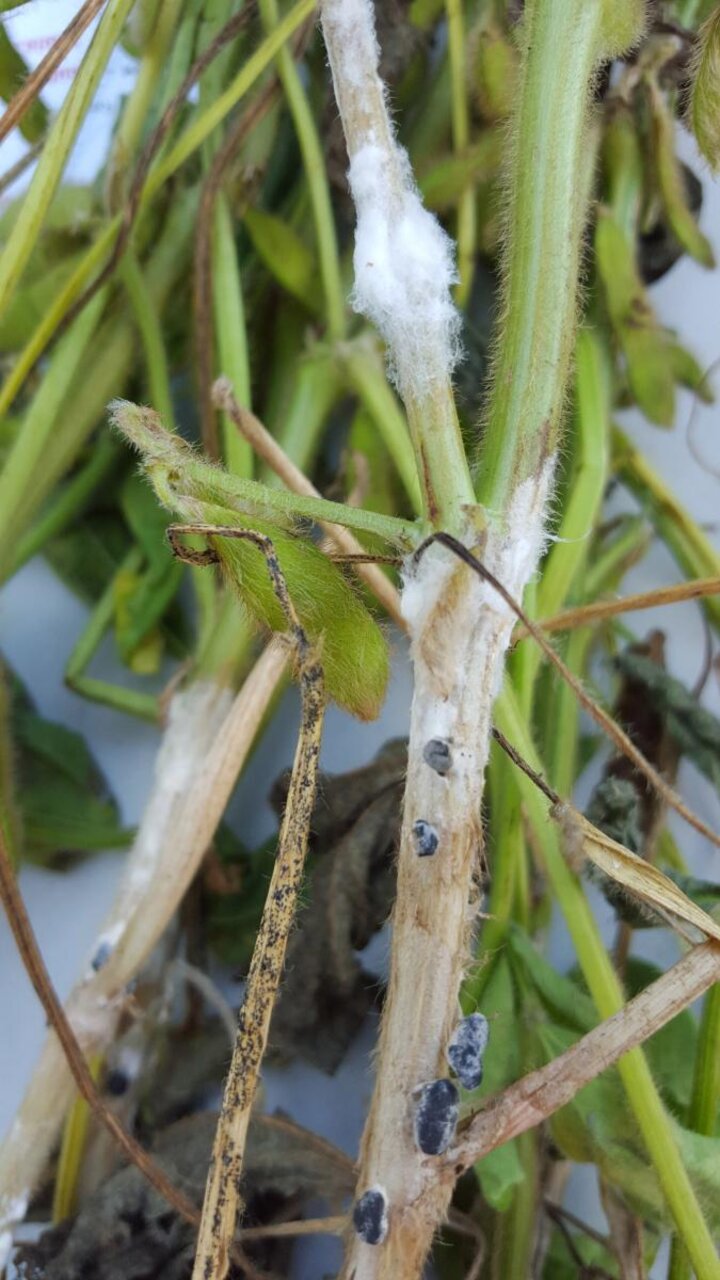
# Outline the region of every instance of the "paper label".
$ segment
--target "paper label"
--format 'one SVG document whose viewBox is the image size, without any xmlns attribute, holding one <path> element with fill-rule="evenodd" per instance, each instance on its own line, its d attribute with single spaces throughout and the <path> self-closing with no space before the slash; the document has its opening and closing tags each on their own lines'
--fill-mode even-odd
<svg viewBox="0 0 720 1280">
<path fill-rule="evenodd" d="M 104 164 L 121 100 L 132 88 L 137 72 L 137 61 L 117 45 L 110 57 L 93 102 L 83 122 L 63 176 L 65 183 L 85 184 L 93 180 Z M 25 4 L 2 15 L 2 21 L 13 43 L 30 70 L 34 69 L 81 7 L 82 0 L 30 0 Z M 100 18 L 100 13 L 84 32 L 43 88 L 41 98 L 52 113 L 60 107 L 89 46 Z M 16 129 L 0 146 L 0 176 L 4 173 L 28 151 L 28 145 Z M 33 170 L 29 167 L 5 194 L 5 199 L 12 199 L 28 185 Z"/>
</svg>

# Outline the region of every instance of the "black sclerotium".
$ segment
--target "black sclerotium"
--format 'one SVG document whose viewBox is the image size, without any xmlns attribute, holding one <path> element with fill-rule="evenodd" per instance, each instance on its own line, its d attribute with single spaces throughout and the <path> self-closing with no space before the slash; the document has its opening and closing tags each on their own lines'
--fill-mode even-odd
<svg viewBox="0 0 720 1280">
<path fill-rule="evenodd" d="M 433 825 L 424 819 L 419 819 L 414 822 L 412 830 L 415 851 L 419 857 L 426 857 L 434 855 L 438 847 L 439 839 L 437 831 Z"/>
<path fill-rule="evenodd" d="M 91 967 L 95 972 L 99 972 L 108 962 L 112 953 L 112 948 L 109 942 L 103 940 L 99 945 L 91 961 Z"/>
<path fill-rule="evenodd" d="M 449 743 L 443 739 L 435 738 L 428 741 L 423 749 L 423 758 L 426 764 L 441 776 L 445 776 L 450 770 L 452 766 L 452 758 Z"/>
<path fill-rule="evenodd" d="M 480 1013 L 474 1013 L 464 1018 L 458 1023 L 447 1049 L 447 1057 L 451 1067 L 465 1089 L 470 1090 L 477 1088 L 483 1080 L 483 1056 L 489 1039 L 489 1026 L 486 1018 Z"/>
<path fill-rule="evenodd" d="M 377 1186 L 369 1189 L 356 1201 L 353 1211 L 353 1224 L 356 1232 L 362 1241 L 369 1245 L 377 1245 L 382 1243 L 386 1236 L 388 1227 L 387 1198 L 382 1188 Z"/>
<path fill-rule="evenodd" d="M 442 1078 L 423 1086 L 417 1093 L 414 1120 L 415 1141 L 419 1149 L 426 1155 L 439 1155 L 446 1151 L 454 1136 L 458 1120 L 459 1102 L 458 1090 L 450 1079 Z"/>
</svg>

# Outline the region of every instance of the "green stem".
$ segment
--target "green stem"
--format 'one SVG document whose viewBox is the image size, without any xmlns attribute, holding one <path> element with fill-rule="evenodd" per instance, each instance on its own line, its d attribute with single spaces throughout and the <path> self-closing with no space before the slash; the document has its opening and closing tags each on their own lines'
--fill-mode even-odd
<svg viewBox="0 0 720 1280">
<path fill-rule="evenodd" d="M 114 211 L 120 208 L 125 195 L 126 179 L 130 164 L 136 153 L 143 131 L 146 126 L 158 84 L 166 69 L 167 58 L 180 22 L 185 0 L 161 0 L 154 27 L 142 55 L 132 91 L 125 104 L 115 135 L 107 168 L 106 188 L 109 208 Z"/>
<path fill-rule="evenodd" d="M 466 35 L 462 0 L 446 0 L 449 57 L 451 80 L 451 111 L 454 151 L 461 152 L 469 145 L 469 118 L 466 77 Z M 462 308 L 468 300 L 473 278 L 476 236 L 476 208 L 474 187 L 470 183 L 459 198 L 457 220 L 458 269 L 460 279 L 456 292 L 456 300 Z"/>
<path fill-rule="evenodd" d="M 30 187 L 0 256 L 0 317 L 7 310 L 21 276 L 35 245 L 67 160 L 102 74 L 134 0 L 109 0 L 92 41 L 51 128 Z"/>
<path fill-rule="evenodd" d="M 219 371 L 230 379 L 239 403 L 243 406 L 251 407 L 250 368 L 242 287 L 229 204 L 223 192 L 218 192 L 213 211 L 212 266 L 212 284 L 215 332 L 218 355 Z M 227 469 L 240 477 L 251 478 L 253 470 L 253 456 L 251 447 L 227 416 L 222 414 L 222 454 Z"/>
<path fill-rule="evenodd" d="M 122 262 L 120 271 L 131 305 L 143 345 L 150 398 L 153 405 L 169 429 L 174 427 L 174 415 L 166 350 L 159 317 L 143 273 L 132 250 L 128 250 Z"/>
<path fill-rule="evenodd" d="M 504 511 L 509 495 L 521 481 L 539 474 L 547 458 L 556 451 L 574 338 L 582 232 L 584 227 L 593 148 L 589 130 L 590 91 L 599 59 L 642 20 L 642 4 L 632 3 L 624 6 L 603 0 L 533 0 L 525 9 L 523 40 L 526 53 L 516 112 L 510 168 L 511 201 L 506 231 L 504 286 L 501 308 L 504 319 L 497 337 L 495 369 L 482 445 L 478 489 L 479 499 L 493 511 Z"/>
<path fill-rule="evenodd" d="M 575 375 L 576 404 L 574 442 L 575 462 L 568 485 L 568 495 L 555 544 L 545 560 L 542 578 L 532 601 L 530 588 L 526 593 L 526 607 L 533 616 L 546 617 L 560 611 L 588 555 L 591 535 L 602 503 L 608 472 L 608 431 L 610 420 L 610 388 L 606 358 L 601 339 L 589 328 L 582 328 L 578 333 Z M 535 681 L 543 656 L 536 645 L 523 644 L 510 660 L 510 669 L 523 706 L 531 713 Z"/>
<path fill-rule="evenodd" d="M 687 1121 L 689 1129 L 701 1134 L 711 1135 L 715 1133 L 720 1101 L 720 984 L 716 984 L 706 994 L 696 1053 L 693 1089 Z M 679 1236 L 673 1238 L 668 1280 L 690 1280 L 691 1270 L 688 1254 Z"/>
<path fill-rule="evenodd" d="M 636 1047 L 619 1061 L 618 1068 L 629 1102 L 677 1229 L 687 1248 L 699 1280 L 719 1280 L 720 1267 L 712 1239 L 676 1144 L 670 1119 L 664 1107 L 642 1050 Z M 544 862 L 546 873 L 571 935 L 582 973 L 600 1017 L 604 1019 L 619 1011 L 624 1005 L 623 992 L 609 958 L 580 882 L 571 871 L 560 850 L 556 828 L 547 820 L 547 801 L 529 778 L 518 772 L 517 783 Z M 526 723 L 519 711 L 511 690 L 506 686 L 495 704 L 496 721 L 503 732 L 533 768 L 542 773 L 542 763 L 538 757 Z"/>
<path fill-rule="evenodd" d="M 95 426 L 104 420 L 108 401 L 120 391 L 136 359 L 135 327 L 129 317 L 111 313 L 96 333 L 96 320 L 102 308 L 102 297 L 97 298 L 79 315 L 53 355 L 52 363 L 31 405 L 21 431 L 0 479 L 0 581 L 7 572 L 7 563 L 12 557 L 12 541 L 23 533 L 60 478 L 72 466 L 77 453 Z M 169 213 L 156 247 L 143 268 L 153 304 L 161 310 L 170 290 L 185 267 L 196 205 L 194 192 L 179 195 Z M 91 367 L 87 355 L 90 340 L 94 344 Z"/>
<path fill-rule="evenodd" d="M 65 670 L 65 681 L 69 688 L 81 695 L 127 713 L 157 722 L 160 710 L 159 698 L 83 675 L 114 617 L 116 602 L 116 583 L 120 575 L 137 572 L 142 564 L 143 556 L 139 548 L 135 547 L 129 553 L 101 596 L 91 613 L 88 622 L 72 651 Z"/>
<path fill-rule="evenodd" d="M 45 453 L 53 435 L 60 410 L 76 374 L 86 360 L 90 342 L 96 338 L 98 325 L 105 305 L 107 294 L 103 289 L 88 305 L 59 342 L 37 391 L 26 412 L 22 427 L 8 455 L 0 477 L 0 580 L 4 580 L 15 557 L 14 542 L 27 519 L 27 495 L 36 486 L 38 475 L 46 469 Z"/>
<path fill-rule="evenodd" d="M 396 397 L 386 379 L 376 344 L 361 341 L 346 345 L 341 351 L 341 359 L 343 367 L 353 388 L 375 423 L 396 469 L 414 510 L 418 515 L 422 510 L 422 500 L 415 455 L 406 421 Z"/>
<path fill-rule="evenodd" d="M 277 56 L 278 71 L 296 131 L 305 169 L 314 221 L 322 281 L 325 297 L 328 337 L 333 341 L 343 338 L 345 330 L 345 304 L 337 241 L 324 154 L 313 115 L 293 57 L 287 47 L 282 47 Z M 259 0 L 259 7 L 265 30 L 270 31 L 277 27 L 279 16 L 277 0 Z"/>
<path fill-rule="evenodd" d="M 271 35 L 264 40 L 225 91 L 204 111 L 199 114 L 173 147 L 156 162 L 147 179 L 139 204 L 139 214 L 143 211 L 164 184 L 207 138 L 266 69 L 282 45 L 309 16 L 316 0 L 297 0 L 296 4 Z M 116 215 L 105 227 L 48 309 L 47 314 L 17 359 L 0 392 L 0 417 L 5 413 L 32 368 L 40 357 L 70 308 L 95 272 L 102 264 L 115 241 L 120 225 L 120 215 Z M 0 263 L 6 259 L 9 241 Z"/>
</svg>

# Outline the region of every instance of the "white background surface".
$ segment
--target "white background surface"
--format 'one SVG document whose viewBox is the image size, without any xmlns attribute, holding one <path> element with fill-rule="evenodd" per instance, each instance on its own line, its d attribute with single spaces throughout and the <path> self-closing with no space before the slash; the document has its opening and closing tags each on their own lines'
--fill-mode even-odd
<svg viewBox="0 0 720 1280">
<path fill-rule="evenodd" d="M 125 825 L 138 822 L 149 787 L 158 735 L 155 729 L 78 698 L 63 687 L 63 669 L 88 611 L 57 582 L 43 561 L 29 565 L 0 592 L 0 648 L 31 691 L 41 713 L 84 733 L 122 806 Z M 84 960 L 110 901 L 124 854 L 109 853 L 89 859 L 67 875 L 25 868 L 20 881 L 46 959 L 59 993 L 67 993 Z M 302 1122 L 355 1155 L 371 1085 L 369 1058 L 375 1027 L 368 1026 L 334 1079 L 302 1065 L 270 1074 L 265 1088 L 269 1108 L 280 1104 Z M 43 1021 L 3 919 L 0 923 L 0 1130 L 4 1131 L 14 1114 L 41 1041 Z M 720 278 L 685 259 L 651 292 L 655 306 L 706 366 L 720 355 Z M 652 428 L 636 414 L 627 415 L 624 424 L 698 520 L 714 528 L 719 516 L 719 480 L 691 456 L 685 439 L 691 397 L 680 395 L 676 427 L 671 433 Z M 338 772 L 366 762 L 388 737 L 406 733 L 411 679 L 401 641 L 397 641 L 392 684 L 381 718 L 373 725 L 359 725 L 333 707 L 328 714 L 323 767 Z M 292 758 L 297 705 L 291 692 L 246 772 L 232 805 L 232 819 L 248 845 L 266 836 L 274 827 L 271 811 L 256 802 Z M 692 604 L 644 613 L 628 620 L 640 636 L 656 626 L 666 631 L 668 665 L 689 684 L 696 681 L 704 654 L 705 636 L 699 608 Z M 77 6 L 76 0 L 37 0 L 9 18 L 14 36 L 22 25 L 23 39 L 58 33 Z M 101 107 L 86 124 L 70 174 L 75 181 L 89 177 L 106 145 L 111 111 Z M 679 580 L 680 574 L 667 553 L 658 545 L 627 578 L 623 591 L 643 590 Z M 338 1245 L 330 1240 L 303 1243 L 297 1250 L 294 1280 L 316 1280 L 337 1267 Z M 583 1168 L 573 1177 L 567 1206 L 602 1229 L 606 1227 L 595 1194 L 593 1168 Z M 709 787 L 692 770 L 683 770 L 680 782 L 691 807 L 720 829 L 720 803 Z M 717 875 L 717 852 L 685 825 L 672 822 L 689 863 L 700 875 Z M 720 469 L 720 410 L 701 408 L 695 434 L 710 463 Z M 720 256 L 720 191 L 706 177 L 702 224 Z M 672 962 L 677 950 L 665 931 L 643 931 L 636 950 L 661 963 Z M 125 84 L 133 61 L 118 54 L 98 100 L 111 103 Z M 556 920 L 548 943 L 554 964 L 569 968 L 574 956 L 563 922 Z M 18 156 L 11 139 L 0 148 L 0 173 Z M 707 691 L 708 704 L 720 712 L 717 682 L 712 676 Z M 592 899 L 609 934 L 611 914 L 603 900 Z M 60 77 L 44 99 L 55 107 L 63 88 Z M 611 510 L 631 508 L 632 502 L 623 495 L 612 499 Z M 102 665 L 110 678 L 118 669 L 110 652 Z M 373 955 L 382 954 L 386 939 L 374 944 Z M 665 1275 L 664 1264 L 654 1274 Z"/>
</svg>

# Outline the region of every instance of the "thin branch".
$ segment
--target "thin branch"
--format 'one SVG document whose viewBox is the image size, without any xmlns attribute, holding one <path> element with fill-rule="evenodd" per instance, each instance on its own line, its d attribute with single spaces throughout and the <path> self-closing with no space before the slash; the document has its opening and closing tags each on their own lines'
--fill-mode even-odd
<svg viewBox="0 0 720 1280">
<path fill-rule="evenodd" d="M 240 406 L 227 379 L 221 378 L 214 383 L 212 395 L 215 405 L 226 413 L 255 451 L 278 476 L 289 491 L 297 494 L 314 497 L 322 496 L 312 483 L 295 464 L 254 414 Z M 406 625 L 401 610 L 399 594 L 393 584 L 373 563 L 365 563 L 363 559 L 368 554 L 357 539 L 347 530 L 335 524 L 320 522 L 322 528 L 348 560 L 396 624 L 404 629 Z"/>
<path fill-rule="evenodd" d="M 349 1218 L 345 1215 L 327 1217 L 266 1224 L 243 1229 L 238 1233 L 244 1241 L 271 1238 L 295 1237 L 324 1234 L 329 1235 L 342 1235 L 348 1226 Z"/>
<path fill-rule="evenodd" d="M 46 83 L 74 46 L 107 0 L 86 0 L 34 70 L 26 78 L 22 86 L 9 102 L 5 111 L 0 119 L 0 143 L 17 124 L 34 101 Z"/>
<path fill-rule="evenodd" d="M 24 967 L 48 1019 L 59 1040 L 79 1092 L 95 1115 L 130 1161 L 181 1216 L 195 1227 L 200 1222 L 200 1214 L 191 1200 L 173 1184 L 159 1165 L 127 1131 L 116 1116 L 108 1107 L 97 1088 L 76 1036 L 53 986 L 43 959 L 10 862 L 3 834 L 0 829 L 0 892 L 7 917 Z"/>
<path fill-rule="evenodd" d="M 704 597 L 720 593 L 720 577 L 715 576 L 698 579 L 623 597 L 615 600 L 599 601 L 569 609 L 547 618 L 539 619 L 536 625 L 544 632 L 569 631 L 595 622 L 627 613 Z M 513 637 L 514 644 L 532 634 L 525 625 L 517 628 Z"/>
<path fill-rule="evenodd" d="M 474 1117 L 460 1139 L 445 1156 L 445 1164 L 455 1177 L 491 1151 L 522 1133 L 536 1126 L 569 1102 L 580 1090 L 632 1049 L 647 1039 L 701 995 L 720 978 L 720 946 L 712 941 L 691 949 L 677 964 L 633 999 L 619 1012 L 603 1022 L 543 1068 L 531 1073 L 492 1099 Z"/>
<path fill-rule="evenodd" d="M 276 860 L 254 948 L 244 1000 L 239 1015 L 236 1040 L 224 1094 L 207 1183 L 193 1276 L 194 1280 L 225 1280 L 240 1201 L 240 1184 L 249 1121 L 267 1041 L 271 1017 L 281 977 L 301 883 L 316 789 L 325 701 L 322 669 L 316 652 L 306 635 L 295 612 L 271 539 L 254 531 L 185 525 L 185 531 L 231 536 L 253 542 L 265 557 L 275 593 L 293 634 L 298 660 L 302 707 L 302 722 L 278 844 Z"/>
<path fill-rule="evenodd" d="M 462 542 L 445 532 L 431 534 L 417 549 L 413 558 L 416 562 L 433 542 L 443 545 L 471 568 L 496 591 L 521 622 L 571 689 L 579 702 L 611 740 L 618 751 L 630 760 L 667 804 L 717 847 L 720 847 L 720 836 L 688 808 L 677 793 L 650 763 L 629 737 L 586 691 L 578 679 L 544 636 L 541 627 L 533 622 L 503 585 Z"/>
</svg>

